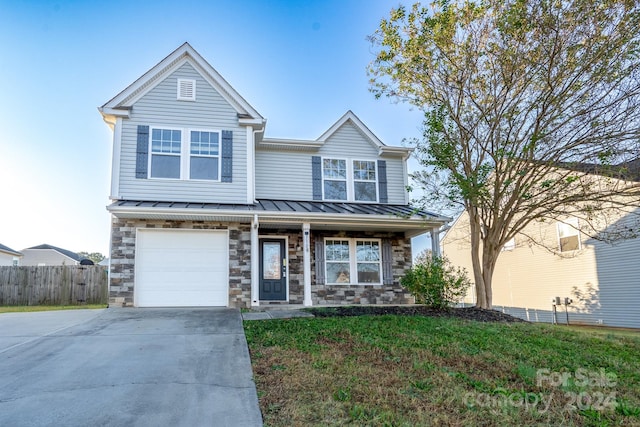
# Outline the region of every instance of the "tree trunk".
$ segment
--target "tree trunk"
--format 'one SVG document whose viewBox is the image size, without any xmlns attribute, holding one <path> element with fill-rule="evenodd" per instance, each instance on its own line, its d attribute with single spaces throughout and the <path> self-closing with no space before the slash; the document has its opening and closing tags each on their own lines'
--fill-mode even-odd
<svg viewBox="0 0 640 427">
<path fill-rule="evenodd" d="M 486 247 L 483 253 L 482 274 L 485 293 L 485 305 L 480 308 L 487 309 L 492 309 L 492 280 L 496 262 L 498 254 L 494 254 L 492 250 L 487 250 Z"/>
<path fill-rule="evenodd" d="M 487 281 L 485 280 L 483 264 L 480 259 L 480 246 L 481 240 L 480 229 L 480 225 L 477 219 L 477 215 L 473 208 L 468 210 L 470 220 L 471 248 L 471 256 L 474 276 L 476 296 L 476 307 L 486 309 L 491 309 L 491 300 L 486 297 L 491 294 L 491 290 L 487 288 Z M 489 287 L 491 283 L 491 278 L 489 278 Z"/>
</svg>

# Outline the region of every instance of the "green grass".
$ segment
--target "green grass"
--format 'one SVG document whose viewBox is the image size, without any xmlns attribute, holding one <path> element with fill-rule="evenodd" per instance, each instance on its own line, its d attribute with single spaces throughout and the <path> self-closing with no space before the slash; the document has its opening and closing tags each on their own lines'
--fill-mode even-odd
<svg viewBox="0 0 640 427">
<path fill-rule="evenodd" d="M 89 304 L 85 305 L 75 305 L 53 306 L 0 306 L 0 314 L 4 313 L 25 312 L 52 311 L 61 310 L 89 309 L 98 309 L 105 308 L 108 306 L 105 304 Z"/>
<path fill-rule="evenodd" d="M 396 426 L 435 425 L 467 426 L 538 425 L 599 426 L 640 425 L 640 396 L 636 390 L 640 381 L 640 337 L 612 333 L 604 334 L 540 324 L 515 324 L 482 323 L 452 319 L 386 315 L 354 317 L 248 321 L 244 322 L 262 412 L 266 426 L 305 425 L 368 425 Z M 563 384 L 553 383 L 563 375 L 569 377 Z"/>
</svg>

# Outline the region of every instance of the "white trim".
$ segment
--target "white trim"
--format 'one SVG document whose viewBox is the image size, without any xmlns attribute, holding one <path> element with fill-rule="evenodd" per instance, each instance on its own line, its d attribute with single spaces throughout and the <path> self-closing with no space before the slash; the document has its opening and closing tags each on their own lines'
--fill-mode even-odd
<svg viewBox="0 0 640 427">
<path fill-rule="evenodd" d="M 251 224 L 251 246 L 250 250 L 251 254 L 251 306 L 256 307 L 260 305 L 259 296 L 259 224 L 258 215 L 254 215 Z"/>
<path fill-rule="evenodd" d="M 568 252 L 573 252 L 582 249 L 581 235 L 579 227 L 579 219 L 576 217 L 569 217 L 562 221 L 557 221 L 556 224 L 557 240 L 558 248 L 559 252 L 563 253 Z M 562 248 L 561 241 L 560 230 L 562 226 L 566 226 L 566 230 L 575 231 L 575 235 L 573 232 L 569 235 L 564 237 L 571 237 L 576 236 L 578 241 L 578 246 L 576 249 L 563 251 Z"/>
<path fill-rule="evenodd" d="M 345 202 L 368 203 L 379 203 L 379 175 L 377 159 L 365 158 L 341 157 L 321 156 L 321 163 L 322 189 L 322 200 L 332 202 Z M 324 160 L 344 160 L 346 165 L 346 193 L 347 199 L 329 199 L 325 197 L 325 191 Z M 376 180 L 374 181 L 362 180 L 356 180 L 354 177 L 354 161 L 369 162 L 374 164 Z M 355 182 L 373 182 L 375 186 L 376 199 L 371 201 L 361 200 L 355 200 Z M 344 181 L 340 179 L 328 178 L 329 181 Z"/>
<path fill-rule="evenodd" d="M 349 159 L 340 157 L 321 157 L 322 196 L 322 201 L 330 201 L 341 202 L 350 201 L 349 169 Z M 324 160 L 341 160 L 345 162 L 345 179 L 328 178 L 327 180 L 332 181 L 341 182 L 345 182 L 346 199 L 330 199 L 326 197 L 325 193 L 325 189 Z"/>
<path fill-rule="evenodd" d="M 190 181 L 205 182 L 210 183 L 212 182 L 221 183 L 221 166 L 222 136 L 222 130 L 218 129 L 196 128 L 198 127 L 183 127 L 168 125 L 149 125 L 147 175 L 149 180 Z M 181 131 L 180 149 L 180 153 L 154 153 L 152 146 L 152 134 L 154 129 L 159 130 Z M 159 155 L 176 156 L 180 156 L 180 178 L 153 177 L 151 174 L 152 166 L 152 157 L 154 154 Z M 218 155 L 191 155 L 191 140 L 190 135 L 192 131 L 214 133 L 218 133 Z M 197 157 L 216 158 L 218 161 L 217 179 L 210 180 L 208 179 L 202 179 L 190 178 L 190 161 L 192 156 Z"/>
<path fill-rule="evenodd" d="M 370 141 L 376 148 L 380 149 L 381 147 L 385 147 L 385 144 L 374 134 L 367 127 L 350 109 L 316 140 L 325 142 L 329 138 L 342 126 L 347 122 L 351 121 L 355 127 L 357 127 Z"/>
<path fill-rule="evenodd" d="M 217 90 L 224 99 L 228 101 L 239 114 L 249 115 L 251 118 L 264 119 L 196 50 L 187 43 L 184 43 L 161 61 L 101 107 L 99 109 L 103 115 L 113 115 L 119 113 L 119 108 L 131 106 L 138 100 L 185 63 L 189 62 L 213 88 Z"/>
<path fill-rule="evenodd" d="M 409 193 L 407 189 L 409 186 L 408 173 L 408 169 L 407 158 L 404 158 L 402 164 L 402 169 L 404 186 L 403 190 L 404 198 L 404 203 L 408 205 L 410 202 L 410 198 Z M 387 183 L 389 181 L 387 176 Z M 387 172 L 388 174 L 388 170 L 387 168 Z"/>
<path fill-rule="evenodd" d="M 113 131 L 112 160 L 112 169 L 111 182 L 110 199 L 115 200 L 120 198 L 120 172 L 122 135 L 122 117 L 116 117 Z"/>
<path fill-rule="evenodd" d="M 378 286 L 383 284 L 382 257 L 382 239 L 378 238 L 364 238 L 358 237 L 354 238 L 342 237 L 333 237 L 329 236 L 324 238 L 323 242 L 325 246 L 324 254 L 325 282 L 326 285 L 335 286 Z M 349 264 L 350 268 L 349 277 L 350 282 L 348 283 L 329 282 L 328 279 L 327 268 L 329 261 L 327 261 L 327 252 L 326 245 L 328 240 L 337 241 L 348 241 L 349 249 Z M 380 282 L 370 283 L 359 283 L 357 276 L 358 272 L 357 267 L 358 263 L 357 258 L 357 242 L 378 242 L 379 255 L 378 266 Z M 361 263 L 374 264 L 374 262 L 368 261 Z"/>
<path fill-rule="evenodd" d="M 311 263 L 310 240 L 310 223 L 303 223 L 302 227 L 303 233 L 303 277 L 304 299 L 304 306 L 312 306 L 311 287 Z"/>
<path fill-rule="evenodd" d="M 246 130 L 246 143 L 247 157 L 246 161 L 247 183 L 247 203 L 251 204 L 255 202 L 255 146 L 254 142 L 255 136 L 253 128 L 247 125 Z"/>
</svg>

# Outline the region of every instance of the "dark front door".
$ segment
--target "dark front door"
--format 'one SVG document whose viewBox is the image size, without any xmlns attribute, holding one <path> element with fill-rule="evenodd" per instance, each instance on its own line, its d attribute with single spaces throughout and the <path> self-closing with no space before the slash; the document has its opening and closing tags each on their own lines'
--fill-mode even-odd
<svg viewBox="0 0 640 427">
<path fill-rule="evenodd" d="M 285 239 L 264 238 L 259 240 L 260 250 L 260 287 L 259 296 L 260 300 L 286 300 L 286 262 Z"/>
</svg>

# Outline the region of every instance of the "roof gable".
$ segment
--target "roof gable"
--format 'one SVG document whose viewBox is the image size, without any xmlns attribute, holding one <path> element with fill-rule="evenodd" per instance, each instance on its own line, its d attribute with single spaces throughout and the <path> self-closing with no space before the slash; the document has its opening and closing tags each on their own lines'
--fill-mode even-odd
<svg viewBox="0 0 640 427">
<path fill-rule="evenodd" d="M 265 120 L 196 50 L 187 43 L 185 43 L 174 51 L 126 88 L 98 109 L 105 116 L 129 116 L 129 112 L 133 104 L 161 82 L 173 72 L 187 62 L 237 111 L 239 118 L 253 120 L 261 123 Z"/>
<path fill-rule="evenodd" d="M 320 137 L 315 140 L 304 141 L 300 140 L 292 140 L 277 138 L 264 138 L 258 145 L 263 148 L 286 149 L 309 150 L 315 151 L 320 148 L 346 124 L 350 124 L 377 150 L 379 154 L 384 154 L 400 156 L 406 159 L 414 149 L 409 148 L 385 145 L 350 109 L 326 131 Z"/>
<path fill-rule="evenodd" d="M 18 256 L 22 256 L 22 254 L 21 253 L 6 246 L 2 244 L 0 244 L 0 252 L 9 253 L 7 254 Z"/>
<path fill-rule="evenodd" d="M 82 259 L 78 254 L 69 250 L 64 249 L 47 244 L 43 244 L 36 246 L 32 247 L 22 250 L 53 250 L 78 262 Z"/>
</svg>

